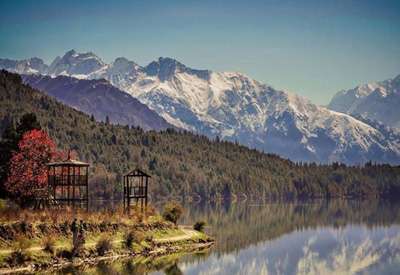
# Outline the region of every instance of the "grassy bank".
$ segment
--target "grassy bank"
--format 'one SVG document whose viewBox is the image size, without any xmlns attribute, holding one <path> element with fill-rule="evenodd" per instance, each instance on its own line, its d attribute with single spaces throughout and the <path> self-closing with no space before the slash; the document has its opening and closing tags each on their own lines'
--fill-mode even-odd
<svg viewBox="0 0 400 275">
<path fill-rule="evenodd" d="M 147 259 L 175 253 L 188 252 L 208 248 L 214 241 L 203 233 L 192 229 L 180 227 L 166 220 L 149 207 L 145 214 L 133 210 L 129 215 L 121 210 L 109 212 L 97 212 L 91 213 L 75 211 L 68 209 L 51 210 L 34 212 L 29 210 L 8 210 L 0 212 L 0 273 L 23 271 L 32 271 L 51 268 L 56 269 L 71 265 L 79 265 L 94 264 L 100 261 L 118 259 L 124 257 L 141 257 Z M 75 218 L 80 229 L 80 242 L 73 241 L 73 230 L 71 225 Z"/>
</svg>

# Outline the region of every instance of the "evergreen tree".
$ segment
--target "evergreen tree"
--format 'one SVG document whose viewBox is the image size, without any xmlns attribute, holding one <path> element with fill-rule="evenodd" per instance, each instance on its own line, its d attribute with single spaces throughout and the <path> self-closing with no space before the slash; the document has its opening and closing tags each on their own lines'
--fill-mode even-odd
<svg viewBox="0 0 400 275">
<path fill-rule="evenodd" d="M 117 138 L 115 134 L 114 133 L 111 137 L 111 142 L 113 145 L 117 144 Z"/>
<path fill-rule="evenodd" d="M 10 160 L 12 156 L 13 152 L 15 152 L 18 148 L 18 135 L 13 122 L 11 121 L 6 127 L 3 133 L 2 137 L 0 141 L 0 197 L 4 198 L 7 194 L 4 184 L 7 178 L 10 164 Z"/>
<path fill-rule="evenodd" d="M 25 133 L 34 129 L 41 130 L 41 127 L 39 122 L 35 113 L 25 113 L 21 118 L 17 126 L 16 130 L 19 136 L 19 139 L 22 138 L 22 137 Z"/>
<path fill-rule="evenodd" d="M 149 165 L 148 165 L 150 170 L 156 170 L 157 166 L 157 161 L 154 157 L 153 159 L 149 161 Z"/>
</svg>

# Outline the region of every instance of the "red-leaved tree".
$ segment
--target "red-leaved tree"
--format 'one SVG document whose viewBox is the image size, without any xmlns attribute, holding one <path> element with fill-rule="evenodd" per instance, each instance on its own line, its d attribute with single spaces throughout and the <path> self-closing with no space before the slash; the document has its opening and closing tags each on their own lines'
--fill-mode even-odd
<svg viewBox="0 0 400 275">
<path fill-rule="evenodd" d="M 14 197 L 17 201 L 23 204 L 31 201 L 37 191 L 47 186 L 47 169 L 46 164 L 51 161 L 59 159 L 63 153 L 57 151 L 55 144 L 45 131 L 35 129 L 25 133 L 20 141 L 18 145 L 18 151 L 13 154 L 10 163 L 9 175 L 5 185 L 7 189 Z"/>
</svg>

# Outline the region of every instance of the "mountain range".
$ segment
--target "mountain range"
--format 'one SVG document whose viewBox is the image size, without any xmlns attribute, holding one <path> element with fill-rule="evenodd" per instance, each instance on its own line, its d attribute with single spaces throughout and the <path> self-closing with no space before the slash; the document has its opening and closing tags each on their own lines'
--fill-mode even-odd
<svg viewBox="0 0 400 275">
<path fill-rule="evenodd" d="M 107 81 L 103 79 L 83 80 L 65 76 L 52 77 L 40 75 L 31 74 L 22 76 L 23 81 L 32 87 L 42 91 L 56 98 L 63 103 L 88 114 L 92 114 L 96 120 L 105 121 L 108 116 L 110 123 L 127 125 L 138 126 L 146 130 L 163 130 L 174 127 L 157 114 L 135 98 L 113 86 Z"/>
<path fill-rule="evenodd" d="M 359 116 L 374 121 L 380 122 L 390 127 L 400 129 L 400 108 L 397 107 L 400 106 L 400 74 L 397 77 L 383 81 L 361 85 L 349 90 L 344 90 L 337 93 L 332 99 L 328 107 L 333 110 L 349 114 L 355 116 Z"/>
<path fill-rule="evenodd" d="M 23 74 L 42 74 L 54 78 L 58 76 L 70 77 L 84 81 L 96 79 L 105 79 L 114 86 L 136 98 L 165 119 L 169 123 L 177 127 L 214 137 L 218 136 L 227 140 L 236 141 L 249 147 L 278 154 L 296 161 L 332 162 L 336 161 L 353 164 L 371 161 L 400 164 L 400 135 L 392 131 L 384 131 L 350 115 L 330 104 L 330 109 L 313 104 L 307 99 L 283 90 L 279 90 L 250 78 L 242 73 L 232 72 L 215 72 L 208 70 L 198 70 L 190 68 L 172 58 L 160 58 L 144 67 L 121 56 L 108 65 L 93 53 L 81 53 L 71 50 L 48 65 L 38 58 L 32 58 L 28 60 L 16 61 L 5 59 L 0 60 L 0 68 Z M 59 96 L 63 96 L 63 92 L 52 92 Z"/>
</svg>

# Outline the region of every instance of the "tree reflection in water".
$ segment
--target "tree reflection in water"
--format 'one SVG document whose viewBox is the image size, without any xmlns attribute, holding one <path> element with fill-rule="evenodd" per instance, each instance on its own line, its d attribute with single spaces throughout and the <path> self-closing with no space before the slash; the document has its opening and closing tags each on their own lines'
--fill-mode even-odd
<svg viewBox="0 0 400 275">
<path fill-rule="evenodd" d="M 86 269 L 82 273 L 93 274 L 142 274 L 146 273 L 167 274 L 306 274 L 340 273 L 349 274 L 360 272 L 368 274 L 390 274 L 400 268 L 400 204 L 386 201 L 332 200 L 258 203 L 254 202 L 223 204 L 208 203 L 185 205 L 186 212 L 180 223 L 191 224 L 201 219 L 208 223 L 207 231 L 216 238 L 216 243 L 211 251 L 192 255 L 173 255 L 150 261 L 124 260 Z"/>
</svg>

